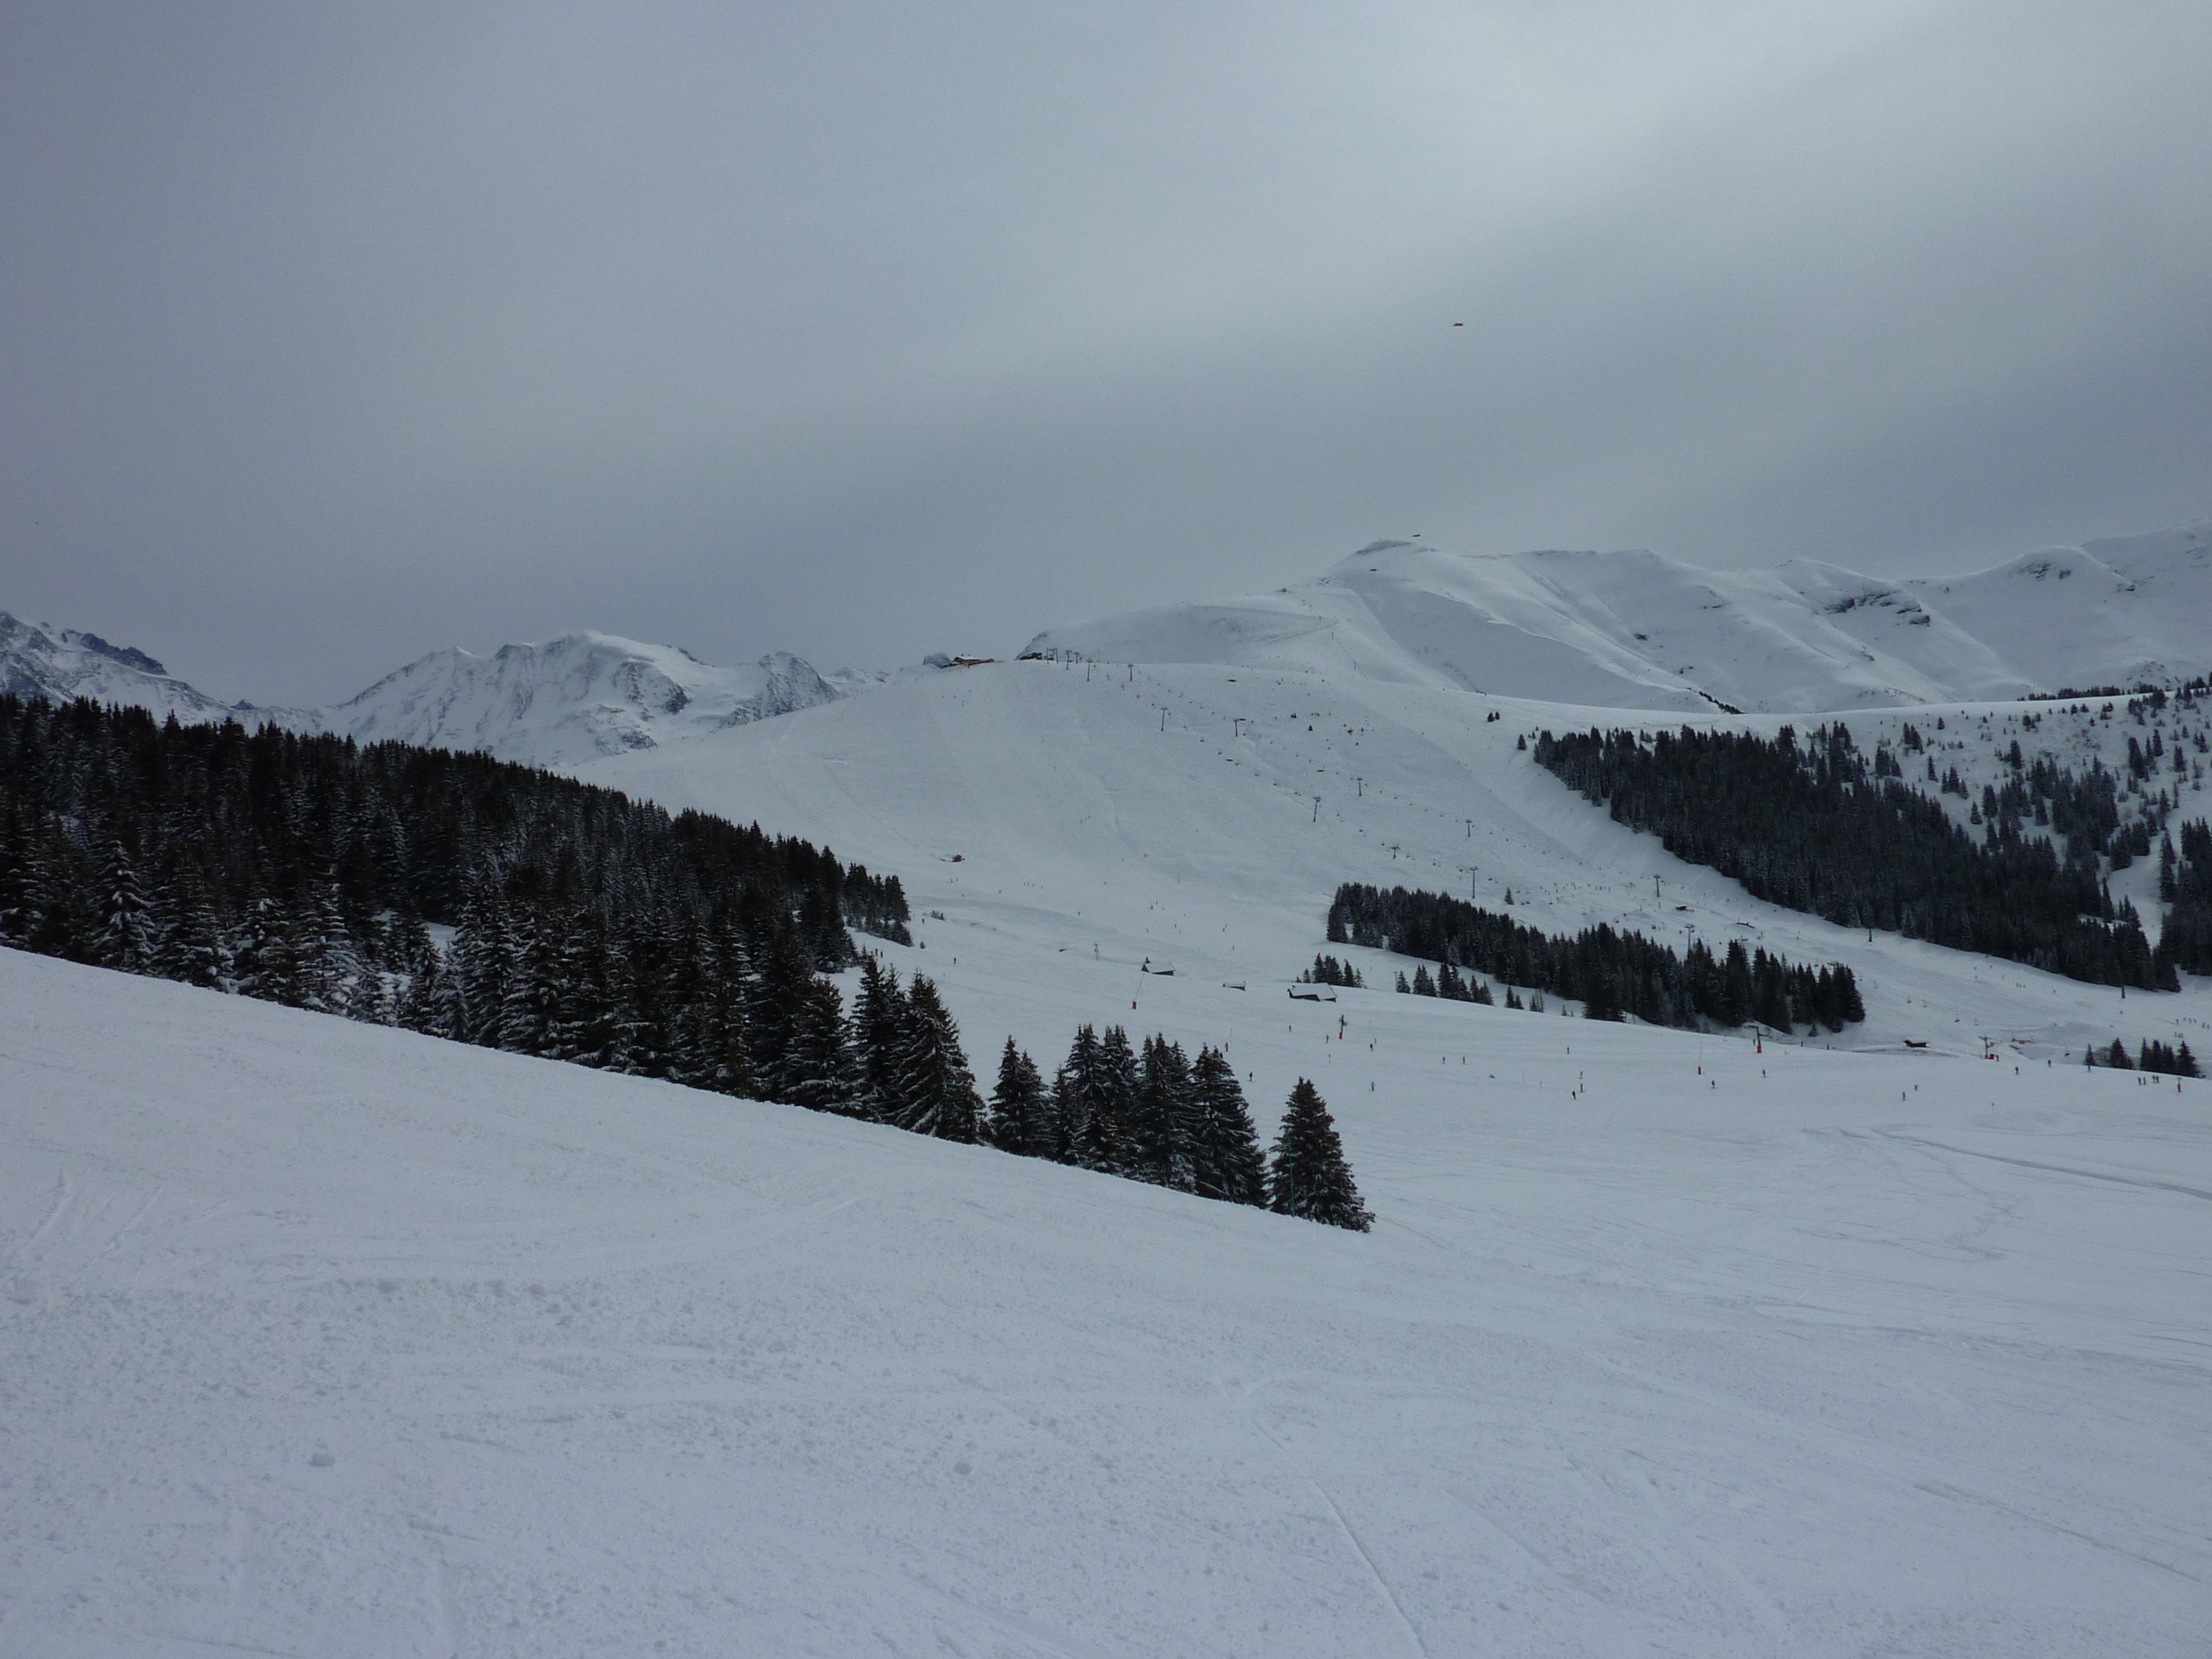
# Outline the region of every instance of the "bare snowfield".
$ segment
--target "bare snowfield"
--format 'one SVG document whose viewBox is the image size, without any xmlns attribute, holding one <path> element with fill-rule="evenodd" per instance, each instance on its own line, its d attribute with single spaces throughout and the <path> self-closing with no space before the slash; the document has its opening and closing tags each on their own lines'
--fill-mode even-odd
<svg viewBox="0 0 2212 1659">
<path fill-rule="evenodd" d="M 2180 1655 L 2201 1652 L 2212 1578 L 2212 1305 L 2203 1289 L 2212 1146 L 2203 1085 L 2179 1092 L 2122 1074 L 1775 1049 L 1376 994 L 1357 1002 L 1346 1050 L 1373 1039 L 1378 1088 L 1334 1098 L 1379 1229 L 1365 1237 L 896 1132 L 494 1053 L 21 955 L 0 952 L 0 1233 L 6 1252 L 0 1649 L 14 1655 L 1194 1654 Z M 1239 1058 L 1316 1071 L 1327 1009 L 1238 1038 Z"/>
<path fill-rule="evenodd" d="M 907 881 L 921 944 L 886 954 L 940 981 L 984 1084 L 1008 1031 L 1050 1070 L 1081 1019 L 1228 1044 L 1267 1133 L 1298 1074 L 1329 1097 L 1377 1230 L 1363 1237 L 994 1153 L 0 951 L 0 1651 L 13 1656 L 380 1655 L 2201 1655 L 2212 1619 L 2212 1086 L 2049 1063 L 2096 1034 L 2196 1031 L 2206 996 L 2135 998 L 1775 910 L 1611 823 L 1512 750 L 1517 732 L 1606 714 L 1231 665 L 1113 670 L 1028 664 L 943 675 L 584 769 L 590 779 L 811 836 Z M 1543 927 L 1692 927 L 1856 969 L 1871 1015 L 1831 1048 L 1721 1039 L 1364 991 L 1294 1005 L 1282 983 L 1319 948 L 1327 895 L 1345 878 L 1473 890 Z"/>
</svg>

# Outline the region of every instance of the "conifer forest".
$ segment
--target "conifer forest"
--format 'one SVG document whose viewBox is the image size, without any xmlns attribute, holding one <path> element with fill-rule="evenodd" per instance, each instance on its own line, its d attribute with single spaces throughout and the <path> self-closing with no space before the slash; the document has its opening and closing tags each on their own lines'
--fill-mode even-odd
<svg viewBox="0 0 2212 1659">
<path fill-rule="evenodd" d="M 830 850 L 689 810 L 675 816 L 618 793 L 483 756 L 242 726 L 158 724 L 143 709 L 0 696 L 0 945 L 513 1052 L 830 1112 L 1364 1231 L 1369 1222 L 1324 1104 L 1295 1094 L 1272 1158 L 1263 1154 L 1241 1086 L 1221 1050 L 1203 1046 L 1194 1061 L 1163 1035 L 1134 1049 L 1123 1030 L 1083 1027 L 1050 1084 L 1010 1040 L 992 1097 L 980 1096 L 951 1012 L 926 975 L 908 980 L 855 945 L 849 928 L 907 945 L 909 912 L 899 878 L 842 864 Z M 860 980 L 849 1016 L 832 974 L 858 965 Z"/>
<path fill-rule="evenodd" d="M 2149 848 L 2149 823 L 2120 821 L 2118 779 L 2100 764 L 2080 775 L 2010 750 L 2010 777 L 1968 807 L 1981 836 L 1956 823 L 1941 800 L 1904 781 L 1904 762 L 1884 747 L 1869 758 L 1841 722 L 1814 728 L 1802 743 L 1787 726 L 1772 739 L 1729 731 L 1541 732 L 1533 758 L 1626 825 L 1659 836 L 1670 853 L 1735 878 L 1755 896 L 1844 926 L 1888 930 L 1946 946 L 1995 956 L 2091 983 L 2174 990 L 2179 952 L 2196 951 L 2189 926 L 2169 929 L 2154 952 L 2131 902 L 2115 904 L 2100 876 L 2100 858 L 2119 864 Z M 1954 775 L 1937 779 L 1932 757 L 1927 769 L 1939 792 L 1966 793 Z M 2172 802 L 2161 793 L 2154 809 L 2162 818 Z"/>
<path fill-rule="evenodd" d="M 1732 940 L 1719 957 L 1698 940 L 1682 956 L 1638 933 L 1601 924 L 1569 939 L 1552 936 L 1465 901 L 1430 892 L 1346 884 L 1340 887 L 1328 913 L 1328 939 L 1436 961 L 1440 966 L 1432 978 L 1424 961 L 1410 984 L 1401 973 L 1398 990 L 1484 1004 L 1492 1000 L 1487 985 L 1466 980 L 1462 969 L 1492 975 L 1508 985 L 1507 1006 L 1520 1007 L 1516 987 L 1583 1002 L 1585 1018 L 1617 1021 L 1628 1015 L 1650 1024 L 1686 1029 L 1733 1028 L 1753 1020 L 1780 1031 L 1822 1027 L 1834 1032 L 1864 1018 L 1863 1005 L 1850 967 L 1837 963 L 1815 969 Z"/>
</svg>

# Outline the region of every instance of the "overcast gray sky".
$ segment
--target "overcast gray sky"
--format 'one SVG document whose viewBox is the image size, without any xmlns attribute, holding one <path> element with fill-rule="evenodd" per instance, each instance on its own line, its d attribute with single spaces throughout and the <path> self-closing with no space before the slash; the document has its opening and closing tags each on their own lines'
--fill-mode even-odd
<svg viewBox="0 0 2212 1659">
<path fill-rule="evenodd" d="M 807 4 L 0 3 L 0 606 L 141 646 L 210 691 L 264 702 L 335 700 L 420 652 L 600 627 L 732 662 L 788 647 L 823 665 L 892 665 L 934 649 L 1008 651 L 1048 623 L 1297 580 L 1376 536 L 1411 533 L 1460 550 L 1644 546 L 1711 566 L 1820 556 L 1884 572 L 1968 568 L 2029 548 L 2212 515 L 2212 6 L 2201 0 L 1469 0 L 1469 3 L 814 0 Z"/>
</svg>

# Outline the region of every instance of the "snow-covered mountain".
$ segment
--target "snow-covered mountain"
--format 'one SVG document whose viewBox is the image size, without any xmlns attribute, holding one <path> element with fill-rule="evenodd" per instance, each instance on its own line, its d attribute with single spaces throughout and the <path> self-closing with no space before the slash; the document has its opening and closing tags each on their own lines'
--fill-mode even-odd
<svg viewBox="0 0 2212 1659">
<path fill-rule="evenodd" d="M 579 765 L 585 778 L 809 837 L 904 881 L 916 939 L 872 946 L 937 983 L 985 1087 L 1007 1036 L 1050 1071 L 1080 1023 L 1225 1046 L 1265 1133 L 1300 1077 L 1328 1097 L 1377 1226 L 1361 1236 L 1052 1164 L 0 950 L 0 1351 L 7 1354 L 9 1485 L 0 1507 L 0 1649 L 20 1653 L 961 1653 L 1030 1659 L 1109 1655 L 1908 1655 L 1945 1659 L 2200 1655 L 2212 1560 L 2212 1313 L 2201 1278 L 2212 1085 L 2081 1066 L 2087 1040 L 2181 1036 L 2204 1051 L 2212 981 L 2145 997 L 1777 908 L 1611 819 L 1516 747 L 1520 733 L 1606 714 L 1340 673 L 1008 662 L 913 677 L 817 708 Z M 1828 1046 L 1598 1023 L 1391 993 L 1395 957 L 1326 940 L 1327 897 L 1345 879 L 1467 892 L 1549 933 L 1598 924 L 1852 964 L 1870 1016 Z M 1977 781 L 2020 730 L 2067 757 L 2143 732 L 2129 711 L 1968 710 L 1911 715 Z M 1354 960 L 1372 988 L 1294 1002 L 1283 981 L 1323 947 Z M 1905 714 L 1851 717 L 1868 746 Z"/>
<path fill-rule="evenodd" d="M 705 664 L 679 647 L 647 644 L 596 632 L 576 632 L 538 644 L 507 645 L 486 656 L 453 648 L 426 654 L 336 707 L 307 709 L 225 704 L 171 675 L 152 657 L 102 639 L 0 613 L 0 692 L 140 706 L 191 722 L 237 716 L 303 731 L 487 752 L 534 766 L 568 765 L 816 706 L 847 695 L 796 655 L 774 652 L 751 666 L 728 668 Z"/>
<path fill-rule="evenodd" d="M 454 648 L 424 655 L 334 708 L 277 714 L 285 722 L 371 741 L 391 740 L 487 752 L 536 765 L 563 765 L 735 726 L 831 701 L 842 695 L 805 661 L 787 653 L 771 653 L 749 667 L 727 668 L 705 664 L 679 647 L 649 645 L 595 632 L 577 632 L 539 644 L 508 645 L 485 657 Z"/>
<path fill-rule="evenodd" d="M 161 716 L 173 713 L 184 720 L 218 720 L 233 711 L 167 672 L 161 663 L 137 649 L 113 646 L 95 634 L 58 628 L 0 611 L 0 694 L 46 697 L 59 702 L 85 696 L 101 702 L 146 707 Z"/>
<path fill-rule="evenodd" d="M 1891 580 L 1805 560 L 1759 570 L 1710 571 L 1648 551 L 1463 556 L 1408 542 L 1376 542 L 1305 583 L 1248 599 L 1146 610 L 1041 633 L 1027 649 L 1120 661 L 1328 669 L 1389 682 L 1624 708 L 1690 710 L 1719 705 L 1769 713 L 2007 698 L 2072 687 L 2176 681 L 2212 672 L 2212 520 L 2157 533 L 2043 550 L 1967 576 Z"/>
<path fill-rule="evenodd" d="M 1650 551 L 1461 555 L 1409 542 L 1372 543 L 1310 581 L 1243 599 L 1170 605 L 1045 630 L 1026 649 L 1121 662 L 1312 670 L 1392 684 L 1638 710 L 1794 712 L 2011 699 L 2041 690 L 2182 681 L 2212 672 L 2212 520 L 2169 531 L 2040 551 L 1967 576 L 1890 580 L 1805 560 L 1759 570 L 1709 571 Z M 0 612 L 0 689 L 62 698 L 88 696 L 203 720 L 240 712 L 301 730 L 476 750 L 531 764 L 570 766 L 808 708 L 937 672 L 823 675 L 785 652 L 737 669 L 707 665 L 684 650 L 586 631 L 479 655 L 456 648 L 427 654 L 334 708 L 235 709 L 177 679 L 146 653 Z"/>
<path fill-rule="evenodd" d="M 1542 727 L 1611 722 L 1592 698 L 1674 696 L 1709 722 L 1770 732 L 1792 714 L 1728 716 L 1614 642 L 1606 606 L 1689 603 L 1659 562 L 1584 561 L 1566 639 L 1446 604 L 1443 583 L 1537 622 L 1567 610 L 1535 555 L 1482 586 L 1443 556 L 1384 548 L 1291 598 L 1164 612 L 1122 634 L 1178 658 L 1109 672 L 1034 660 L 846 678 L 852 697 L 598 635 L 415 664 L 340 708 L 288 715 L 325 729 L 498 747 L 659 802 L 760 823 L 902 878 L 914 943 L 870 942 L 893 968 L 936 982 L 984 1086 L 1008 1036 L 1050 1072 L 1079 1024 L 1225 1047 L 1266 1133 L 1299 1078 L 1327 1096 L 1377 1227 L 1362 1237 L 1036 1160 L 0 951 L 0 1300 L 12 1481 L 0 1517 L 5 1650 L 419 1653 L 943 1651 L 1006 1655 L 1671 1654 L 2196 1655 L 2212 1565 L 2212 1328 L 2197 1269 L 2212 1167 L 2207 1085 L 2081 1066 L 2088 1042 L 2159 1036 L 2212 1047 L 2212 980 L 2148 997 L 1780 908 L 1610 818 L 1519 746 Z M 1597 925 L 1853 968 L 1868 1020 L 1799 1042 L 1568 1020 L 1572 1006 L 1470 1006 L 1385 989 L 1405 959 L 1327 939 L 1328 896 L 1344 880 L 1455 891 L 1553 934 Z M 2054 679 L 2124 678 L 2199 616 L 2187 547 L 2074 556 L 1878 595 L 1792 566 L 1764 602 L 1914 642 L 1970 611 L 2014 641 L 2051 635 Z M 2168 740 L 2160 787 L 2201 817 L 2200 711 L 1962 706 L 1850 716 L 1869 749 L 1915 724 L 1973 789 L 2003 777 L 2010 749 L 2118 769 L 2131 738 Z M 1285 997 L 1285 981 L 1325 947 L 1366 974 L 1326 1006 Z M 1569 701 L 1468 694 L 1508 650 Z M 2134 639 L 2084 622 L 2148 592 L 2180 623 Z M 98 656 L 120 686 L 160 665 L 42 631 L 41 663 Z M 2157 872 L 2143 860 L 2112 884 L 2151 914 Z"/>
</svg>

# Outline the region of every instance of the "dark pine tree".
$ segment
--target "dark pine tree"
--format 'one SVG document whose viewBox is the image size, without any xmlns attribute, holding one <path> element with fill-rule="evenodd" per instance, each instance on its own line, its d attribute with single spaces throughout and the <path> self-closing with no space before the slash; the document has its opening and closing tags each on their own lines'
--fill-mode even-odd
<svg viewBox="0 0 2212 1659">
<path fill-rule="evenodd" d="M 574 928 L 564 943 L 558 969 L 559 996 L 547 1036 L 551 1056 L 562 1060 L 607 1069 L 619 1069 L 620 982 L 604 929 L 592 917 Z M 452 979 L 450 962 L 440 967 L 440 980 Z"/>
<path fill-rule="evenodd" d="M 398 995 L 394 1015 L 396 1024 L 404 1029 L 426 1035 L 442 1035 L 440 1025 L 441 1010 L 447 998 L 444 981 L 447 979 L 441 956 L 433 945 L 427 960 L 413 971 L 405 988 Z M 549 1037 L 548 1057 L 562 1058 L 550 1046 Z"/>
<path fill-rule="evenodd" d="M 250 902 L 230 946 L 238 988 L 242 994 L 291 1006 L 305 1006 L 313 987 L 306 954 L 295 932 L 295 920 L 289 908 L 272 897 L 262 896 Z"/>
<path fill-rule="evenodd" d="M 991 1101 L 988 1138 L 990 1143 L 1007 1152 L 1028 1157 L 1048 1158 L 1054 1157 L 1059 1139 L 1050 1118 L 1051 1101 L 1037 1066 L 1025 1052 L 1018 1050 L 1012 1036 L 1007 1038 Z"/>
<path fill-rule="evenodd" d="M 1056 1143 L 1051 1155 L 1060 1162 L 1081 1164 L 1086 1149 L 1094 1145 L 1100 1133 L 1094 1122 L 1100 1110 L 1103 1091 L 1101 1044 L 1094 1026 L 1079 1025 L 1066 1060 L 1055 1076 L 1052 1118 Z"/>
<path fill-rule="evenodd" d="M 119 838 L 111 836 L 104 847 L 100 866 L 100 884 L 98 943 L 101 964 L 125 972 L 144 974 L 152 972 L 158 943 L 153 907 L 141 884 L 133 859 Z"/>
<path fill-rule="evenodd" d="M 981 1103 L 959 1042 L 957 1026 L 930 979 L 916 973 L 910 982 L 897 1064 L 897 1080 L 903 1109 L 899 1126 L 912 1132 L 951 1140 L 972 1142 L 978 1139 Z"/>
<path fill-rule="evenodd" d="M 1362 1203 L 1332 1118 L 1322 1097 L 1310 1081 L 1301 1078 L 1293 1088 L 1273 1151 L 1270 1173 L 1270 1207 L 1279 1212 L 1362 1232 L 1370 1230 L 1373 1217 Z"/>
<path fill-rule="evenodd" d="M 508 1052 L 542 1056 L 553 1054 L 552 1028 L 559 1009 L 561 989 L 560 974 L 566 936 L 550 915 L 539 914 L 515 928 L 514 957 L 506 980 L 497 1030 L 496 1046 Z"/>
<path fill-rule="evenodd" d="M 1133 1110 L 1131 1116 L 1127 1173 L 1136 1179 L 1188 1192 L 1196 1189 L 1191 1143 L 1193 1109 L 1190 1065 L 1182 1049 L 1162 1035 L 1146 1039 L 1142 1051 Z"/>
<path fill-rule="evenodd" d="M 895 970 L 884 965 L 878 956 L 871 951 L 860 958 L 860 983 L 855 994 L 853 1022 L 858 1062 L 860 1115 L 878 1122 L 898 1123 L 903 1114 L 903 1103 L 899 1093 L 896 1072 L 902 1033 L 908 1013 L 906 999 Z"/>
<path fill-rule="evenodd" d="M 1267 1203 L 1265 1164 L 1245 1098 L 1231 1066 L 1219 1050 L 1204 1046 L 1192 1068 L 1190 1087 L 1194 1127 L 1192 1137 L 1193 1189 L 1206 1198 L 1262 1206 Z"/>
<path fill-rule="evenodd" d="M 195 862 L 180 857 L 173 860 L 157 891 L 155 907 L 160 936 L 152 971 L 161 976 L 208 988 L 221 987 L 227 965 L 221 925 L 204 879 Z"/>
<path fill-rule="evenodd" d="M 1107 1173 L 1126 1176 L 1132 1166 L 1134 1115 L 1137 1109 L 1139 1074 L 1138 1059 L 1122 1027 L 1109 1027 L 1097 1043 L 1095 1071 L 1090 1083 L 1090 1103 L 1081 1137 L 1073 1141 L 1074 1159 L 1080 1166 Z"/>
<path fill-rule="evenodd" d="M 858 1090 L 848 1026 L 837 987 L 827 978 L 808 977 L 794 1016 L 784 1060 L 785 1085 L 781 1098 L 810 1109 L 849 1115 L 854 1111 Z"/>
<path fill-rule="evenodd" d="M 755 965 L 751 1006 L 747 1011 L 746 1034 L 762 1086 L 769 1099 L 787 1099 L 794 1080 L 790 1073 L 790 1048 L 801 1007 L 814 975 L 795 928 L 778 919 L 755 933 L 750 953 Z"/>
</svg>

